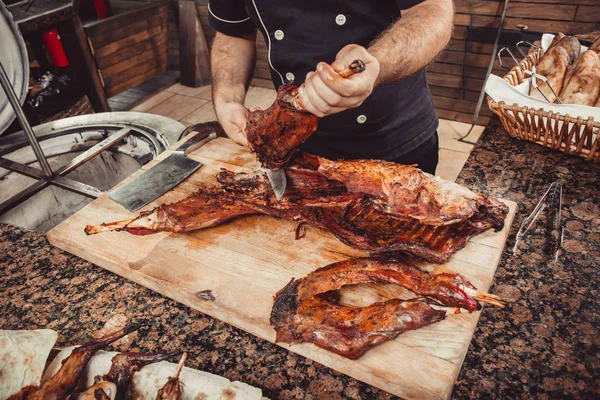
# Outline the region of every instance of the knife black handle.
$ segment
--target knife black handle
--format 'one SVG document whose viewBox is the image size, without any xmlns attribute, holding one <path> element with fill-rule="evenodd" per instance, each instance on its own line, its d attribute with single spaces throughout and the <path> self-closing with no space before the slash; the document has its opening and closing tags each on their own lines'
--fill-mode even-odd
<svg viewBox="0 0 600 400">
<path fill-rule="evenodd" d="M 195 130 L 197 132 L 173 151 L 181 153 L 186 156 L 202 146 L 209 141 L 218 137 L 219 130 L 223 130 L 218 123 L 208 123 L 204 124 L 199 124 L 187 128 L 182 134 L 188 133 Z"/>
</svg>

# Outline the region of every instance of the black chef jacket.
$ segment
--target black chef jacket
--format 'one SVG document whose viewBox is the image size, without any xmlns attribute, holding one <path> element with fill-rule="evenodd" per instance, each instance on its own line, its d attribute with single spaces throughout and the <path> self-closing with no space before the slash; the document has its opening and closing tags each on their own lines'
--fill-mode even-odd
<svg viewBox="0 0 600 400">
<path fill-rule="evenodd" d="M 383 31 L 399 18 L 402 9 L 406 9 L 424 0 L 361 0 L 357 1 L 339 0 L 209 0 L 209 21 L 216 30 L 228 35 L 237 36 L 254 32 L 256 27 L 263 33 L 268 47 L 268 60 L 273 81 L 276 87 L 292 80 L 297 86 L 301 84 L 309 71 L 314 71 L 318 62 L 332 63 L 338 51 L 346 45 L 354 43 L 367 47 Z M 302 145 L 302 150 L 331 159 L 380 159 L 394 161 L 430 139 L 436 134 L 438 120 L 427 85 L 425 71 L 421 70 L 414 75 L 398 82 L 377 87 L 361 106 L 328 116 L 320 120 L 318 130 Z"/>
</svg>

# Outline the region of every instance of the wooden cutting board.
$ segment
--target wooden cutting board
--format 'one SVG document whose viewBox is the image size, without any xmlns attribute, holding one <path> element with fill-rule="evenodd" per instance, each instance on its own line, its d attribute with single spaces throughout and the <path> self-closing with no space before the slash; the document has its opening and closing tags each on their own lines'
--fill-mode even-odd
<svg viewBox="0 0 600 400">
<path fill-rule="evenodd" d="M 133 214 L 104 195 L 73 215 L 48 233 L 49 242 L 58 247 L 173 299 L 271 342 L 275 340 L 275 332 L 269 324 L 273 295 L 294 277 L 299 278 L 319 267 L 351 257 L 366 255 L 341 243 L 329 232 L 308 226 L 306 236 L 298 241 L 294 237 L 295 222 L 281 220 L 267 216 L 242 217 L 217 227 L 184 234 L 162 233 L 145 236 L 136 236 L 120 232 L 109 232 L 87 237 L 84 232 L 85 225 L 131 218 Z M 407 399 L 448 399 L 476 327 L 480 312 L 450 316 L 445 320 L 415 331 L 406 332 L 395 339 L 370 350 L 358 360 L 349 360 L 311 344 L 287 345 L 283 347 L 374 386 Z M 206 164 L 188 179 L 144 209 L 182 199 L 201 187 L 216 183 L 215 176 L 222 167 L 236 172 L 258 167 L 253 154 L 227 139 L 219 138 L 208 143 L 189 156 Z M 465 248 L 454 255 L 444 266 L 465 275 L 479 290 L 487 291 L 493 279 L 516 209 L 516 203 L 505 201 L 510 209 L 504 229 L 497 233 L 488 231 L 472 239 Z M 344 291 L 343 298 L 349 305 L 385 299 L 406 292 L 391 285 L 360 285 Z M 142 169 L 147 169 L 167 156 L 171 152 L 166 152 Z M 432 270 L 440 265 L 421 263 L 422 267 Z"/>
</svg>

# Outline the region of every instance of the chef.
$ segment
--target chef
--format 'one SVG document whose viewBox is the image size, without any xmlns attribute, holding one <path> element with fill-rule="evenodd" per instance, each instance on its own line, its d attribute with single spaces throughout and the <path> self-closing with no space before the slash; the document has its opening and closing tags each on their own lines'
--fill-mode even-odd
<svg viewBox="0 0 600 400">
<path fill-rule="evenodd" d="M 248 110 L 243 105 L 246 92 L 254 70 L 256 57 L 256 31 L 260 29 L 268 47 L 268 62 L 275 87 L 291 82 L 297 85 L 304 83 L 299 98 L 303 107 L 321 118 L 318 129 L 302 146 L 302 150 L 331 159 L 381 159 L 406 164 L 416 164 L 425 171 L 434 174 L 438 161 L 438 120 L 428 88 L 424 69 L 445 46 L 449 40 L 453 24 L 453 0 L 393 0 L 329 1 L 290 0 L 284 1 L 254 0 L 210 0 L 208 6 L 210 23 L 217 30 L 211 53 L 211 63 L 213 82 L 213 101 L 217 117 L 230 139 L 242 145 L 248 145 L 244 132 Z M 366 71 L 344 79 L 335 79 L 335 75 L 356 59 L 364 60 Z"/>
</svg>

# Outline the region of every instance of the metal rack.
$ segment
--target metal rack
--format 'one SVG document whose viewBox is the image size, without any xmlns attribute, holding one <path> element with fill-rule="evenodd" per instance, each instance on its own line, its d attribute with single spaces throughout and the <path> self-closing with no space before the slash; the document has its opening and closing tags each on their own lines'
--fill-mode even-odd
<svg viewBox="0 0 600 400">
<path fill-rule="evenodd" d="M 10 160 L 4 157 L 0 157 L 0 167 L 38 180 L 37 182 L 14 195 L 0 204 L 0 215 L 4 213 L 42 190 L 50 185 L 54 185 L 91 198 L 96 198 L 104 193 L 95 187 L 64 177 L 70 172 L 119 142 L 131 133 L 133 129 L 127 128 L 120 129 L 116 134 L 111 135 L 105 139 L 76 157 L 68 163 L 53 172 L 44 153 L 27 119 L 2 63 L 0 61 L 0 83 L 11 105 L 33 151 L 42 169 L 36 168 Z"/>
</svg>

